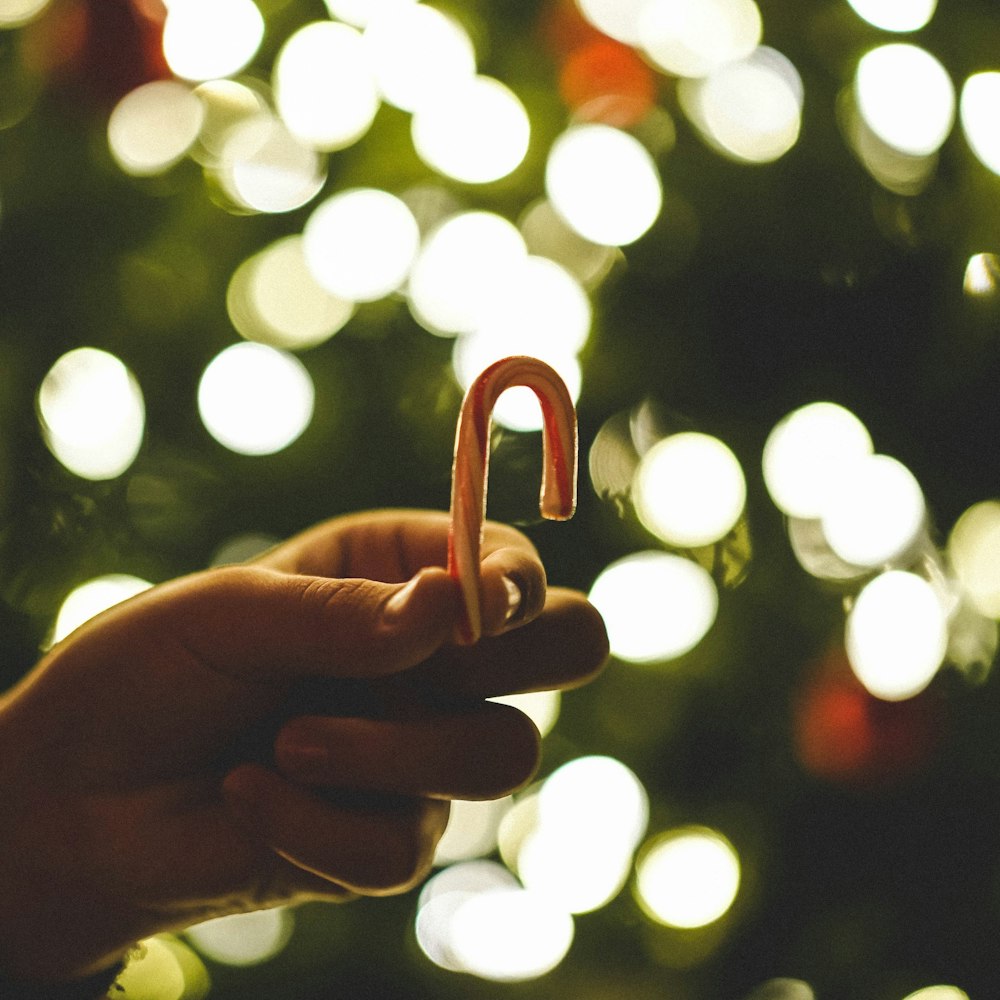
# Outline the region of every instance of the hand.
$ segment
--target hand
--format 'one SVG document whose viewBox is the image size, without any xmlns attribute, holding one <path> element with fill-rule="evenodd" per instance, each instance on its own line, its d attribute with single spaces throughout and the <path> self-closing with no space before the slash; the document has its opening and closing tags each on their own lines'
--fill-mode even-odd
<svg viewBox="0 0 1000 1000">
<path fill-rule="evenodd" d="M 450 643 L 458 618 L 458 590 L 444 570 L 448 517 L 438 513 L 389 511 L 338 518 L 298 536 L 249 565 L 209 570 L 156 587 L 88 622 L 52 650 L 0 704 L 0 887 L 0 967 L 23 978 L 54 981 L 83 976 L 112 963 L 141 937 L 225 914 L 311 899 L 331 900 L 404 891 L 425 876 L 447 819 L 449 798 L 498 798 L 526 784 L 538 766 L 538 732 L 520 711 L 484 700 L 498 694 L 577 686 L 598 673 L 607 656 L 607 639 L 598 613 L 576 592 L 546 588 L 544 570 L 530 542 L 513 528 L 487 523 L 482 564 L 484 635 L 476 646 L 459 648 Z"/>
</svg>

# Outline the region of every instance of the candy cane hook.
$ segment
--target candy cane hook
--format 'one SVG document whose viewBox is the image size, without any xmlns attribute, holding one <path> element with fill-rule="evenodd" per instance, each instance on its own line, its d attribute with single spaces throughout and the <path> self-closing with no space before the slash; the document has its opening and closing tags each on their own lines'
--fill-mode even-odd
<svg viewBox="0 0 1000 1000">
<path fill-rule="evenodd" d="M 556 520 L 569 519 L 575 511 L 577 470 L 577 425 L 574 405 L 562 378 L 548 365 L 533 357 L 513 356 L 495 362 L 472 383 L 464 399 L 456 430 L 451 500 L 451 519 L 448 548 L 448 573 L 460 583 L 464 607 L 464 618 L 459 627 L 459 640 L 467 645 L 477 641 L 481 633 L 480 584 L 479 574 L 480 554 L 486 503 L 492 412 L 498 397 L 509 387 L 520 385 L 530 388 L 540 401 L 543 417 L 543 467 L 539 506 L 543 517 Z"/>
</svg>

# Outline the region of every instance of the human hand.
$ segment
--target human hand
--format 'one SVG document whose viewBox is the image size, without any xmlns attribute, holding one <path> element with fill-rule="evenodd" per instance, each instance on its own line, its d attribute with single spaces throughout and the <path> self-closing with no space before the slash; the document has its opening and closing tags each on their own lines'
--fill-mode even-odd
<svg viewBox="0 0 1000 1000">
<path fill-rule="evenodd" d="M 482 552 L 484 640 L 470 648 L 450 644 L 459 614 L 457 589 L 444 570 L 448 524 L 445 514 L 386 511 L 338 518 L 293 538 L 250 565 L 209 570 L 156 587 L 86 623 L 52 651 L 0 704 L 0 776 L 5 798 L 0 828 L 0 968 L 28 979 L 59 981 L 89 974 L 116 960 L 137 939 L 215 916 L 310 899 L 339 899 L 404 891 L 424 877 L 447 819 L 449 798 L 497 798 L 527 783 L 538 764 L 538 734 L 523 714 L 486 698 L 520 691 L 573 687 L 595 676 L 607 657 L 607 640 L 598 613 L 577 592 L 546 588 L 544 570 L 529 540 L 513 529 L 488 522 Z"/>
</svg>

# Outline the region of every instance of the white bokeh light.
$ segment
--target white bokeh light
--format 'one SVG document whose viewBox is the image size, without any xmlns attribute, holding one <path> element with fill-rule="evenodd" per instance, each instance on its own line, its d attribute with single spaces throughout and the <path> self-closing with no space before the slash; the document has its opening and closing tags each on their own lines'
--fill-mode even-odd
<svg viewBox="0 0 1000 1000">
<path fill-rule="evenodd" d="M 494 697 L 490 700 L 516 708 L 530 718 L 542 737 L 548 735 L 554 727 L 559 717 L 561 706 L 561 694 L 557 689 L 548 691 L 528 692 Z"/>
<path fill-rule="evenodd" d="M 23 26 L 41 14 L 48 6 L 51 0 L 1 0 L 0 5 L 0 28 L 13 28 Z"/>
<path fill-rule="evenodd" d="M 145 425 L 145 407 L 142 392 L 132 372 L 114 355 L 96 348 L 82 347 L 73 350 L 59 358 L 43 379 L 38 392 L 38 414 L 46 444 L 59 461 L 69 470 L 80 477 L 96 481 L 116 478 L 128 469 L 137 456 L 143 440 Z"/>
<path fill-rule="evenodd" d="M 136 176 L 148 176 L 164 172 L 181 159 L 198 138 L 205 116 L 204 104 L 189 87 L 179 82 L 161 80 L 142 85 L 124 96 L 110 113 L 108 124 L 108 144 L 113 157 L 124 172 Z"/>
<path fill-rule="evenodd" d="M 881 574 L 868 583 L 857 596 L 848 616 L 846 631 L 846 649 L 851 666 L 860 681 L 872 695 L 885 700 L 895 701 L 910 698 L 924 689 L 934 677 L 943 662 L 948 646 L 947 619 L 940 600 L 928 581 L 912 573 L 894 570 Z"/>
<path fill-rule="evenodd" d="M 964 134 L 969 145 L 978 159 L 993 173 L 1000 174 L 1000 72 L 979 72 L 968 77 L 962 88 L 960 102 L 960 118 Z"/>
<path fill-rule="evenodd" d="M 874 567 L 886 564 L 906 553 L 920 537 L 926 523 L 926 509 L 922 492 L 914 475 L 901 463 L 887 455 L 866 455 L 842 466 L 838 479 L 831 483 L 820 513 L 823 533 L 832 550 L 849 565 Z"/>
<path fill-rule="evenodd" d="M 957 987 L 948 985 L 936 985 L 922 988 L 907 995 L 903 1000 L 970 1000 L 969 994 Z"/>
<path fill-rule="evenodd" d="M 286 908 L 273 908 L 227 916 L 206 921 L 188 928 L 184 933 L 187 938 L 202 955 L 222 964 L 243 967 L 257 965 L 269 960 L 281 952 L 291 937 L 294 927 L 293 912 Z"/>
<path fill-rule="evenodd" d="M 741 878 L 739 856 L 727 839 L 714 830 L 697 827 L 685 827 L 659 835 L 644 847 L 636 867 L 636 896 L 645 912 L 654 920 L 667 926 L 690 929 L 705 926 L 718 920 L 730 909 L 738 894 Z"/>
<path fill-rule="evenodd" d="M 643 6 L 639 24 L 641 48 L 661 70 L 678 76 L 701 77 L 727 63 L 748 57 L 760 42 L 763 27 L 760 11 L 754 0 L 651 0 Z"/>
<path fill-rule="evenodd" d="M 516 227 L 502 216 L 486 211 L 471 211 L 453 214 L 428 233 L 411 270 L 408 291 L 411 308 L 419 322 L 433 332 L 443 335 L 471 333 L 486 321 L 493 305 L 507 297 L 516 272 L 527 255 L 524 241 Z"/>
<path fill-rule="evenodd" d="M 412 138 L 418 155 L 430 167 L 445 176 L 464 183 L 481 184 L 496 181 L 512 173 L 523 161 L 529 147 L 531 128 L 527 113 L 520 99 L 503 83 L 489 76 L 474 76 L 459 81 L 445 93 L 418 108 L 412 117 Z"/>
<path fill-rule="evenodd" d="M 275 61 L 272 79 L 277 110 L 289 130 L 303 142 L 318 149 L 329 151 L 341 149 L 355 142 L 368 131 L 381 104 L 368 50 L 359 31 L 349 25 L 332 22 L 313 22 L 297 30 L 283 45 Z"/>
<path fill-rule="evenodd" d="M 930 21 L 936 9 L 937 0 L 848 0 L 849 4 L 861 18 L 874 26 L 883 30 L 895 32 L 910 32 L 920 30 Z"/>
<path fill-rule="evenodd" d="M 951 131 L 955 113 L 954 87 L 946 70 L 936 58 L 924 49 L 907 43 L 892 43 L 872 49 L 862 57 L 858 65 L 854 85 L 855 99 L 860 113 L 866 124 L 877 137 L 894 149 L 912 156 L 926 156 L 938 150 Z"/>
<path fill-rule="evenodd" d="M 303 233 L 305 258 L 316 280 L 331 293 L 349 301 L 365 302 L 380 299 L 399 289 L 405 281 L 418 251 L 420 236 L 416 220 L 404 202 L 388 192 L 372 188 L 356 188 L 340 191 L 319 204 L 306 222 Z"/>
<path fill-rule="evenodd" d="M 623 660 L 635 663 L 650 663 L 674 659 L 693 649 L 701 640 L 714 622 L 718 608 L 718 593 L 712 577 L 701 567 L 687 559 L 664 552 L 648 551 L 627 556 L 609 565 L 598 577 L 590 591 L 590 599 L 604 618 L 613 654 Z"/>
<path fill-rule="evenodd" d="M 150 588 L 153 584 L 144 579 L 128 574 L 106 574 L 87 581 L 74 588 L 63 601 L 57 614 L 51 638 L 53 644 L 60 641 L 83 624 L 102 612 Z"/>
<path fill-rule="evenodd" d="M 552 145 L 547 159 L 545 181 L 547 194 L 554 208 L 572 229 L 591 242 L 611 246 L 627 245 L 640 238 L 658 218 L 662 207 L 662 187 L 656 165 L 648 150 L 633 136 L 607 125 L 587 124 L 573 126 L 561 134 Z"/>
<path fill-rule="evenodd" d="M 177 76 L 194 81 L 204 81 L 232 75 L 245 67 L 256 54 L 264 36 L 264 19 L 253 0 L 169 0 L 163 32 L 163 52 L 169 66 Z"/>
<path fill-rule="evenodd" d="M 234 326 L 245 338 L 289 350 L 299 350 L 320 344 L 342 328 L 356 312 L 354 303 L 333 295 L 317 283 L 306 263 L 301 236 L 293 235 L 278 240 L 245 261 L 234 272 L 227 289 L 227 309 Z"/>
<path fill-rule="evenodd" d="M 414 4 L 417 0 L 323 0 L 331 16 L 359 28 L 364 28 L 374 19 L 384 15 L 389 15 L 395 12 L 402 12 L 405 8 Z"/>
<path fill-rule="evenodd" d="M 873 445 L 868 431 L 862 422 L 846 408 L 831 402 L 809 403 L 791 412 L 776 425 L 765 442 L 762 461 L 765 484 L 775 504 L 786 514 L 792 517 L 810 519 L 818 517 L 833 485 L 840 476 L 842 468 L 856 459 L 872 453 Z"/>
<path fill-rule="evenodd" d="M 639 519 L 653 534 L 669 544 L 684 547 L 694 547 L 711 544 L 723 538 L 736 524 L 742 514 L 746 498 L 746 483 L 738 459 L 722 441 L 710 435 L 694 432 L 673 434 L 657 443 L 642 456 L 634 479 L 633 498 Z"/>
<path fill-rule="evenodd" d="M 245 342 L 227 347 L 214 358 L 205 369 L 198 386 L 198 408 L 205 427 L 220 444 L 239 454 L 266 455 L 285 449 L 303 433 L 312 418 L 315 391 L 306 368 L 294 356 L 262 344 Z"/>
<path fill-rule="evenodd" d="M 381 11 L 368 21 L 364 37 L 375 79 L 383 98 L 389 103 L 411 112 L 437 99 L 449 89 L 472 78 L 476 70 L 476 54 L 468 33 L 453 19 L 435 8 L 420 4 L 402 4 L 395 8 Z"/>
<path fill-rule="evenodd" d="M 612 38 L 630 45 L 636 44 L 640 38 L 639 26 L 642 12 L 649 0 L 577 0 L 577 5 L 586 20 L 605 34 Z"/>
<path fill-rule="evenodd" d="M 949 534 L 947 550 L 949 559 L 962 591 L 980 613 L 994 619 L 1000 619 L 1000 501 L 983 501 L 968 508 L 960 517 Z"/>
<path fill-rule="evenodd" d="M 434 865 L 443 866 L 484 857 L 497 849 L 499 826 L 512 804 L 509 797 L 497 800 L 478 801 L 452 800 L 448 822 L 444 833 L 437 845 L 434 856 Z"/>
</svg>

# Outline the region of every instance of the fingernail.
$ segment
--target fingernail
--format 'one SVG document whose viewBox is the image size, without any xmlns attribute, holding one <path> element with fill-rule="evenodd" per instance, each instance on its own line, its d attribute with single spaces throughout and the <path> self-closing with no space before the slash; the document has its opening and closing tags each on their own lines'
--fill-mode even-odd
<svg viewBox="0 0 1000 1000">
<path fill-rule="evenodd" d="M 509 623 L 516 618 L 521 608 L 522 600 L 522 593 L 520 588 L 516 582 L 508 576 L 504 576 L 502 580 L 507 594 L 508 604 L 505 616 L 505 623 Z"/>
<path fill-rule="evenodd" d="M 407 584 L 387 601 L 383 609 L 383 620 L 388 623 L 393 623 L 404 614 L 419 584 L 419 574 L 411 579 Z"/>
</svg>

